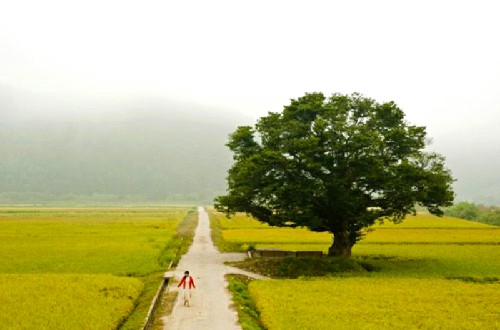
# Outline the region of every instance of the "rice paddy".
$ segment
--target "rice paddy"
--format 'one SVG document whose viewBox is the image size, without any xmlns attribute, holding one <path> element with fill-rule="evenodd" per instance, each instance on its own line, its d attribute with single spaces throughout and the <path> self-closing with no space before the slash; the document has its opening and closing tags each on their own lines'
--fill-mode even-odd
<svg viewBox="0 0 500 330">
<path fill-rule="evenodd" d="M 255 281 L 250 284 L 250 292 L 254 298 L 261 313 L 262 322 L 271 330 L 308 329 L 498 329 L 500 325 L 500 311 L 497 307 L 500 302 L 499 292 L 500 284 L 484 284 L 470 283 L 457 280 L 431 279 L 377 278 L 332 278 L 328 279 L 305 280 Z"/>
<path fill-rule="evenodd" d="M 189 209 L 181 207 L 163 208 L 126 208 L 100 209 L 88 208 L 76 209 L 54 208 L 0 208 L 0 329 L 117 329 L 134 309 L 144 287 L 142 276 L 165 270 L 168 264 L 174 257 L 178 247 L 169 245 L 173 240 L 178 225 L 186 216 Z"/>
<path fill-rule="evenodd" d="M 500 228 L 450 217 L 440 218 L 426 214 L 408 217 L 402 224 L 384 223 L 375 225 L 366 231 L 366 235 L 353 249 L 353 259 L 369 267 L 370 271 L 351 275 L 290 280 L 255 281 L 250 284 L 250 292 L 255 301 L 263 323 L 269 330 L 288 329 L 500 329 L 500 313 L 497 308 L 500 302 Z M 229 219 L 220 220 L 224 239 L 232 243 L 260 248 L 275 248 L 291 251 L 327 251 L 332 239 L 329 233 L 315 233 L 303 228 L 293 229 L 264 226 L 258 222 L 240 215 L 236 222 Z"/>
<path fill-rule="evenodd" d="M 105 330 L 117 328 L 134 307 L 134 302 L 140 294 L 143 286 L 140 280 L 133 278 L 119 277 L 108 275 L 82 275 L 46 274 L 9 274 L 0 276 L 0 324 L 2 329 L 100 329 Z"/>
</svg>

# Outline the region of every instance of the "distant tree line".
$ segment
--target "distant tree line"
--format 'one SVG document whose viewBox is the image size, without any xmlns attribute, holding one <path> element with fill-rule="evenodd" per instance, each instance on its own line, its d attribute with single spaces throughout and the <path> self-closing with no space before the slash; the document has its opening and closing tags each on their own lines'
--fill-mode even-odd
<svg viewBox="0 0 500 330">
<path fill-rule="evenodd" d="M 470 202 L 460 202 L 446 209 L 445 212 L 446 215 L 468 220 L 471 220 L 488 224 L 493 225 L 500 226 L 500 207 L 494 206 L 487 206 L 479 204 L 475 204 Z"/>
</svg>

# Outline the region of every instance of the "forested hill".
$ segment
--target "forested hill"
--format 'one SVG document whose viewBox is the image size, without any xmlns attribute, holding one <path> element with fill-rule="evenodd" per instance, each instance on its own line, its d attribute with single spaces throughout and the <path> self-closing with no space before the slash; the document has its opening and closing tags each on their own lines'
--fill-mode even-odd
<svg viewBox="0 0 500 330">
<path fill-rule="evenodd" d="M 94 109 L 88 103 L 89 110 L 84 116 L 81 111 L 47 111 L 47 106 L 62 107 L 62 104 L 46 105 L 44 109 L 33 105 L 33 109 L 27 109 L 28 104 L 10 101 L 0 104 L 0 204 L 27 203 L 57 203 L 79 204 L 167 202 L 211 202 L 214 196 L 225 191 L 225 176 L 232 160 L 231 155 L 225 146 L 229 134 L 239 124 L 238 119 L 228 120 L 221 116 L 215 116 L 209 111 L 203 111 L 181 106 L 145 103 L 110 105 L 114 110 L 109 112 L 103 104 Z"/>
</svg>

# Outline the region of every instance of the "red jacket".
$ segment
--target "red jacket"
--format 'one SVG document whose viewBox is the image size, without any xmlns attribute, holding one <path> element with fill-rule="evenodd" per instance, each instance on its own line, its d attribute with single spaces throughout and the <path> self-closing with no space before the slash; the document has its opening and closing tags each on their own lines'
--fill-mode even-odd
<svg viewBox="0 0 500 330">
<path fill-rule="evenodd" d="M 189 289 L 194 288 L 196 288 L 192 276 L 189 276 L 189 280 L 188 285 Z M 182 286 L 184 290 L 186 287 L 186 276 L 183 276 L 182 280 L 179 282 L 178 287 L 180 287 Z"/>
</svg>

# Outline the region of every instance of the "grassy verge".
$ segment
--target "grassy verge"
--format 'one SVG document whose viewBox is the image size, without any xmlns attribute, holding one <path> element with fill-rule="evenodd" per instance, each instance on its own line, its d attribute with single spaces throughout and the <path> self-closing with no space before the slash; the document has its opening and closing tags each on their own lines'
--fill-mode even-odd
<svg viewBox="0 0 500 330">
<path fill-rule="evenodd" d="M 172 260 L 173 266 L 177 265 L 180 259 L 188 250 L 193 241 L 194 236 L 194 232 L 197 226 L 198 222 L 198 215 L 197 211 L 193 208 L 187 215 L 183 221 L 178 225 L 176 234 L 165 249 L 164 252 L 160 258 L 164 260 Z M 171 258 L 167 257 L 171 256 Z"/>
<path fill-rule="evenodd" d="M 135 308 L 126 320 L 119 329 L 122 330 L 136 330 L 141 328 L 147 315 L 152 300 L 155 295 L 159 285 L 163 279 L 163 272 L 157 272 L 138 278 L 144 283 L 144 288 L 136 302 Z"/>
<path fill-rule="evenodd" d="M 248 285 L 253 280 L 245 276 L 237 275 L 229 275 L 227 278 L 229 282 L 228 288 L 232 295 L 232 299 L 237 311 L 240 324 L 243 330 L 267 330 L 260 321 L 260 314 L 253 299 L 252 298 L 248 290 Z"/>
<path fill-rule="evenodd" d="M 167 262 L 172 261 L 174 266 L 177 264 L 181 256 L 185 253 L 191 244 L 194 236 L 194 230 L 197 224 L 197 213 L 193 208 L 178 226 L 175 236 L 163 250 L 158 260 L 159 264 L 165 267 L 168 266 Z M 144 276 L 140 278 L 144 284 L 144 289 L 138 299 L 134 310 L 127 319 L 125 323 L 120 328 L 120 330 L 135 330 L 141 328 L 149 310 L 152 301 L 157 291 L 160 284 L 163 280 L 164 272 L 156 272 Z M 159 310 L 164 311 L 160 306 Z M 169 314 L 167 310 L 164 314 Z"/>
<path fill-rule="evenodd" d="M 173 309 L 179 292 L 175 291 L 176 292 L 167 291 L 163 296 L 158 307 L 158 311 L 162 311 L 161 315 L 157 315 L 152 326 L 148 329 L 153 330 L 163 330 L 165 325 L 163 323 L 162 317 L 167 316 L 165 315 L 170 315 Z"/>
</svg>

